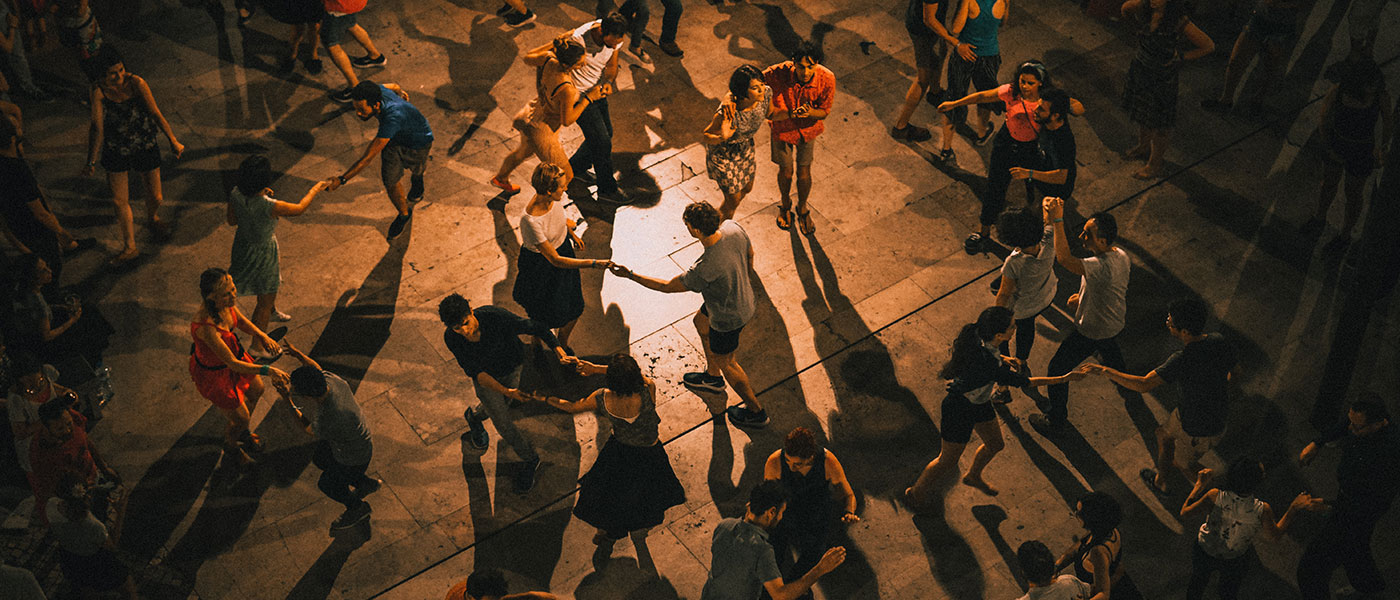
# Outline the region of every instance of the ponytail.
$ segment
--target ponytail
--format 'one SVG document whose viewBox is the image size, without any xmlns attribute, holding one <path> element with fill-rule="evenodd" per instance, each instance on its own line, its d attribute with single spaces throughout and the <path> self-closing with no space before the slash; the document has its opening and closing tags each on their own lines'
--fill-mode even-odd
<svg viewBox="0 0 1400 600">
<path fill-rule="evenodd" d="M 994 306 L 983 310 L 976 321 L 963 326 L 953 341 L 949 359 L 939 371 L 939 376 L 944 379 L 954 379 L 976 364 L 984 343 L 991 340 L 998 334 L 1005 332 L 1014 322 L 1012 311 L 1004 307 Z"/>
</svg>

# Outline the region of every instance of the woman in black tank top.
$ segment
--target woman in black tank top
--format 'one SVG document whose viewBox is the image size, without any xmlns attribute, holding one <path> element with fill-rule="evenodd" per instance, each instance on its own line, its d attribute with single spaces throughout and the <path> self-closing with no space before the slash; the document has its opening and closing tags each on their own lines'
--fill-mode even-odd
<svg viewBox="0 0 1400 600">
<path fill-rule="evenodd" d="M 1055 564 L 1058 571 L 1072 564 L 1075 577 L 1091 585 L 1091 595 L 1103 594 L 1105 600 L 1111 597 L 1113 585 L 1121 575 L 1121 536 L 1117 529 L 1122 517 L 1121 507 L 1116 499 L 1102 492 L 1091 492 L 1080 499 L 1076 505 L 1076 514 L 1087 532 L 1084 538 L 1068 549 Z"/>
<path fill-rule="evenodd" d="M 840 463 L 833 454 L 819 445 L 813 432 L 804 427 L 797 427 L 788 434 L 781 449 L 772 453 L 765 463 L 764 480 L 779 480 L 788 494 L 787 506 L 782 519 L 770 533 L 770 542 L 774 549 L 776 561 L 786 581 L 793 581 L 800 578 L 816 565 L 831 546 L 839 523 L 858 523 L 856 498 Z M 792 556 L 795 549 L 797 555 L 795 563 Z"/>
</svg>

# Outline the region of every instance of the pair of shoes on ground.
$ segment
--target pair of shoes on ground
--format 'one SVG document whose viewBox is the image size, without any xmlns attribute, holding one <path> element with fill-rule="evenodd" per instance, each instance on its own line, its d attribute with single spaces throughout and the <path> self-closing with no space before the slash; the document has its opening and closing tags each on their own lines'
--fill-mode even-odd
<svg viewBox="0 0 1400 600">
<path fill-rule="evenodd" d="M 768 426 L 769 418 L 765 410 L 754 411 L 742 406 L 733 406 L 724 411 L 727 419 L 738 428 L 762 428 Z M 712 393 L 725 393 L 724 377 L 712 375 L 704 372 L 688 372 L 683 375 L 683 384 L 692 391 Z"/>
<path fill-rule="evenodd" d="M 487 417 L 478 410 L 469 408 L 464 411 L 464 419 L 468 422 L 469 430 L 462 435 L 462 439 L 466 441 L 476 450 L 483 451 L 489 447 L 490 437 L 483 424 Z M 526 493 L 534 487 L 541 462 L 539 456 L 522 463 L 521 467 L 512 478 L 512 488 L 515 493 L 520 494 Z"/>
<path fill-rule="evenodd" d="M 512 27 L 521 27 L 532 22 L 536 19 L 536 14 L 531 10 L 527 8 L 524 14 L 514 10 L 509 4 L 503 4 L 496 12 L 496 16 L 500 16 Z"/>
</svg>

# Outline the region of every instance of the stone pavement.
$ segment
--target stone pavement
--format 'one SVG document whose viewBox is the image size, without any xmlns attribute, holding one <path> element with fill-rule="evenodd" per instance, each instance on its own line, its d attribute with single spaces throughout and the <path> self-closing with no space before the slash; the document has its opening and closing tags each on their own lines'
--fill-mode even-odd
<svg viewBox="0 0 1400 600">
<path fill-rule="evenodd" d="M 800 36 L 821 39 L 840 94 L 818 147 L 812 203 L 818 232 L 807 238 L 774 228 L 776 194 L 765 134 L 760 134 L 758 184 L 737 215 L 755 242 L 759 310 L 739 355 L 774 418 L 768 430 L 750 433 L 709 421 L 702 402 L 679 385 L 679 375 L 704 363 L 690 319 L 699 297 L 657 294 L 593 270 L 583 273 L 587 309 L 572 344 L 583 356 L 604 356 L 627 347 L 658 381 L 664 440 L 689 497 L 650 538 L 642 559 L 626 540 L 600 569 L 590 562 L 592 529 L 571 519 L 572 493 L 605 436 L 592 416 L 571 417 L 534 405 L 518 408 L 518 422 L 545 456 L 539 484 L 525 496 L 509 492 L 514 453 L 473 451 L 459 440 L 472 389 L 443 346 L 435 305 L 447 293 L 510 307 L 522 198 L 503 204 L 485 183 L 515 140 L 509 118 L 533 93 L 531 74 L 517 55 L 590 17 L 593 2 L 537 3 L 538 22 L 520 30 L 506 28 L 485 0 L 375 0 L 360 18 L 390 62 L 371 79 L 402 84 L 437 132 L 425 197 L 404 237 L 386 245 L 383 234 L 392 214 L 373 168 L 279 229 L 284 281 L 279 307 L 294 316 L 287 336 L 354 386 L 377 443 L 371 473 L 385 480 L 370 526 L 332 539 L 325 528 L 341 509 L 317 492 L 309 445 L 280 402 L 263 401 L 254 418 L 270 449 L 260 466 L 242 478 L 217 467 L 223 418 L 196 394 L 187 374 L 188 323 L 197 306 L 197 273 L 226 263 L 233 231 L 222 220 L 229 174 L 247 153 L 263 153 L 284 173 L 273 188 L 287 199 L 354 162 L 375 130 L 323 96 L 342 84 L 339 74 L 273 76 L 286 30 L 262 15 L 240 30 L 230 15 L 154 0 L 125 7 L 150 34 L 140 42 L 113 35 L 131 71 L 145 76 L 188 151 L 164 169 L 168 216 L 177 224 L 175 238 L 122 275 L 102 271 L 102 255 L 79 256 L 65 274 L 111 317 L 119 332 L 108 359 L 119 392 L 94 435 L 133 488 L 122 553 L 140 566 L 143 594 L 153 598 L 436 598 L 475 567 L 501 567 L 516 590 L 539 589 L 579 598 L 696 598 L 708 571 L 710 534 L 718 518 L 738 515 L 766 457 L 794 425 L 816 428 L 843 463 L 860 498 L 862 522 L 847 528 L 849 561 L 817 588 L 824 598 L 1014 598 L 1022 593 L 1013 548 L 1030 538 L 1061 548 L 1078 532 L 1069 507 L 1087 489 L 1109 491 L 1125 503 L 1126 567 L 1148 598 L 1176 598 L 1189 570 L 1189 526 L 1174 517 L 1180 498 L 1160 502 L 1136 476 L 1150 462 L 1146 439 L 1176 401 L 1169 393 L 1123 398 L 1101 380 L 1073 386 L 1073 436 L 1054 444 L 1025 427 L 1034 403 L 1021 396 L 1001 413 L 1008 444 L 987 475 L 1003 492 L 993 499 L 962 485 L 949 493 L 942 515 L 912 515 L 894 499 L 938 449 L 936 418 L 944 384 L 934 375 L 957 328 L 992 301 L 987 289 L 1000 260 L 963 254 L 960 241 L 974 226 L 987 151 L 956 139 L 957 168 L 933 161 L 934 143 L 895 144 L 885 131 L 914 71 L 901 0 L 687 4 L 678 42 L 688 53 L 679 61 L 654 50 L 650 66 L 625 62 L 611 105 L 623 184 L 642 201 L 615 211 L 586 199 L 588 257 L 609 258 L 652 276 L 674 276 L 700 253 L 678 216 L 691 200 L 718 201 L 698 139 L 736 64 L 777 62 Z M 1006 73 L 1021 60 L 1038 56 L 1090 112 L 1076 121 L 1080 168 L 1071 221 L 1108 208 L 1116 215 L 1134 264 L 1124 347 L 1131 370 L 1145 373 L 1174 348 L 1161 323 L 1167 301 L 1191 293 L 1209 301 L 1245 359 L 1244 390 L 1219 453 L 1261 455 L 1271 470 L 1266 500 L 1285 504 L 1302 486 L 1325 494 L 1335 486 L 1326 461 L 1301 471 L 1291 459 L 1309 436 L 1313 400 L 1368 389 L 1395 396 L 1397 349 L 1392 303 L 1363 300 L 1355 266 L 1365 255 L 1323 251 L 1296 231 L 1311 209 L 1320 170 L 1315 138 L 1323 68 L 1346 53 L 1346 1 L 1320 0 L 1306 10 L 1303 37 L 1262 113 L 1219 117 L 1199 111 L 1196 101 L 1215 88 L 1247 2 L 1214 2 L 1199 19 L 1220 50 L 1182 73 L 1181 116 L 1164 182 L 1138 182 L 1118 153 L 1134 143 L 1136 130 L 1115 102 L 1134 43 L 1117 24 L 1089 20 L 1066 0 L 1018 2 L 1001 36 Z M 72 99 L 27 108 L 29 149 L 61 216 L 116 251 L 105 182 L 79 178 L 87 112 Z M 1258 548 L 1261 561 L 1246 584 L 1255 598 L 1293 597 L 1293 564 L 1316 519 L 1304 519 L 1287 539 Z M 1061 301 L 1042 323 L 1032 364 L 1042 370 L 1067 322 L 1062 302 L 1078 283 L 1062 272 Z M 527 369 L 526 384 L 577 397 L 598 385 L 538 364 Z M 1375 542 L 1384 568 L 1400 586 L 1400 534 L 1383 523 Z M 72 73 L 68 55 L 55 51 L 34 60 L 41 72 Z M 1383 61 L 1400 52 L 1394 28 L 1383 27 L 1376 55 Z M 913 122 L 930 125 L 936 114 L 923 105 Z M 1386 76 L 1395 90 L 1400 66 L 1387 62 Z M 581 140 L 573 127 L 562 133 L 567 148 Z M 1391 3 L 1382 22 L 1395 23 L 1400 8 Z"/>
</svg>

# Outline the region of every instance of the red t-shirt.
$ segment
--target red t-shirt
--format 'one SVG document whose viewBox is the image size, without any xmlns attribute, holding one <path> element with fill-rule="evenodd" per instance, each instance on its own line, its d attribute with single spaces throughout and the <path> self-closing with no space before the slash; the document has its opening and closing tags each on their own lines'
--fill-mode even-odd
<svg viewBox="0 0 1400 600">
<path fill-rule="evenodd" d="M 773 104 L 775 110 L 789 111 L 804 104 L 811 108 L 829 111 L 833 105 L 835 82 L 834 74 L 824 66 L 814 65 L 811 82 L 804 84 L 796 80 L 792 63 L 788 61 L 767 68 L 763 74 L 764 82 L 773 90 Z M 770 129 L 774 138 L 790 144 L 795 144 L 801 141 L 811 141 L 824 131 L 824 120 L 811 118 L 792 118 L 770 121 Z"/>
<path fill-rule="evenodd" d="M 86 420 L 79 412 L 69 409 L 73 424 L 72 434 L 68 440 L 57 444 L 44 432 L 37 433 L 30 441 L 30 458 L 32 469 L 30 481 L 41 519 L 47 524 L 46 507 L 48 499 L 54 495 L 61 474 L 67 471 L 77 472 L 90 484 L 96 482 L 97 468 L 91 454 L 85 427 Z"/>
<path fill-rule="evenodd" d="M 1041 100 L 1032 101 L 1021 98 L 1014 98 L 1012 92 L 1012 84 L 1003 84 L 997 88 L 998 97 L 1006 104 L 1005 123 L 1008 130 L 1013 139 L 1022 142 L 1029 142 L 1035 140 L 1038 136 L 1039 125 L 1034 122 L 1035 112 L 1040 104 Z"/>
</svg>

